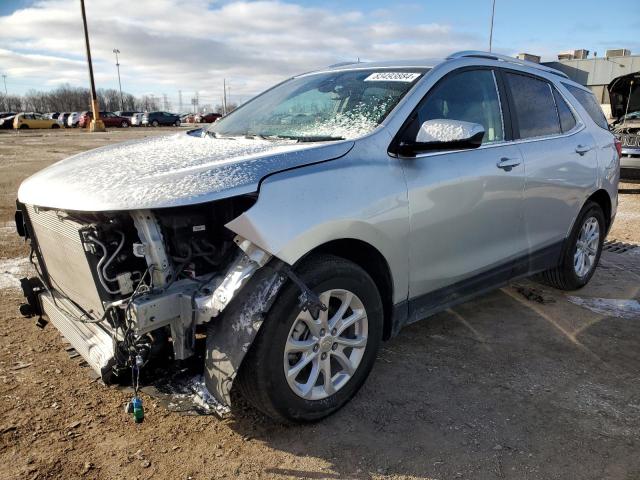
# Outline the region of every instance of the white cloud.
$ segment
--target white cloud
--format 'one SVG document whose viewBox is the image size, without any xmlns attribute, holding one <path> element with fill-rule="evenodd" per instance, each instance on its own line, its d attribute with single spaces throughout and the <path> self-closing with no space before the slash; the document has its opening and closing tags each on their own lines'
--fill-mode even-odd
<svg viewBox="0 0 640 480">
<path fill-rule="evenodd" d="M 354 10 L 335 11 L 276 1 L 217 3 L 204 0 L 92 0 L 86 4 L 97 85 L 111 88 L 115 85 L 114 46 L 121 50 L 123 88 L 134 93 L 166 92 L 175 99 L 179 88 L 186 94 L 198 89 L 204 99 L 210 98 L 215 103 L 221 92 L 222 79 L 227 78 L 235 95 L 249 96 L 291 75 L 345 60 L 432 57 L 439 57 L 456 50 L 484 47 L 485 40 L 453 29 L 450 25 L 432 23 L 405 25 L 381 15 L 380 11 L 367 12 Z M 0 60 L 2 67 L 16 85 L 22 77 L 45 86 L 65 81 L 79 85 L 87 84 L 79 4 L 76 0 L 43 0 L 31 7 L 0 18 L 1 43 Z"/>
</svg>

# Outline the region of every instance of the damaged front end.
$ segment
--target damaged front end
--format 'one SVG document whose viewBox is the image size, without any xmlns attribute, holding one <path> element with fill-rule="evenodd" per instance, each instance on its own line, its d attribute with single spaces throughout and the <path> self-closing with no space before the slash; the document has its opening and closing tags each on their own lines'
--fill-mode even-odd
<svg viewBox="0 0 640 480">
<path fill-rule="evenodd" d="M 46 316 L 105 381 L 112 382 L 125 376 L 136 362 L 146 364 L 159 352 L 170 350 L 173 360 L 184 360 L 195 355 L 196 335 L 203 332 L 202 325 L 207 324 L 207 385 L 218 402 L 229 406 L 231 385 L 241 363 L 277 293 L 288 275 L 293 275 L 288 266 L 249 241 L 223 226 L 255 203 L 254 196 L 242 196 L 200 205 L 165 209 L 93 214 L 61 211 L 19 204 L 16 222 L 19 232 L 31 242 L 33 260 L 39 278 L 23 280 L 23 291 L 28 302 L 20 310 L 27 316 Z"/>
</svg>

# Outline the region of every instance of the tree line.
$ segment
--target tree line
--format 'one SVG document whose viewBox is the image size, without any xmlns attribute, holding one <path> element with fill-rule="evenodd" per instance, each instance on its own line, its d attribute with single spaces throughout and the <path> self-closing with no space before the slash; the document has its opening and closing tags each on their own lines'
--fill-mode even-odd
<svg viewBox="0 0 640 480">
<path fill-rule="evenodd" d="M 30 111 L 43 113 L 50 112 L 69 112 L 90 110 L 90 92 L 88 88 L 63 85 L 49 91 L 28 90 L 24 95 L 8 95 L 0 94 L 0 111 L 11 111 L 15 112 Z M 97 93 L 100 109 L 104 111 L 155 111 L 160 109 L 160 99 L 152 96 L 145 95 L 138 97 L 126 92 L 122 92 L 122 104 L 119 91 L 114 89 L 98 89 Z"/>
</svg>

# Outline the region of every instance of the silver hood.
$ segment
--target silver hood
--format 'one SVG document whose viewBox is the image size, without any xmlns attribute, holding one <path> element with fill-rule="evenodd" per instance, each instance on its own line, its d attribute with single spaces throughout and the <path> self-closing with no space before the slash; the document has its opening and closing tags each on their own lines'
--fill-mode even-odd
<svg viewBox="0 0 640 480">
<path fill-rule="evenodd" d="M 257 191 L 260 180 L 267 175 L 287 169 L 341 157 L 351 149 L 353 142 L 345 141 L 326 143 L 299 143 L 287 140 L 273 140 L 201 137 L 183 133 L 173 135 L 144 139 L 103 147 L 76 155 L 45 168 L 24 181 L 20 187 L 18 197 L 22 203 L 65 210 L 86 211 L 109 211 L 165 208 L 200 203 Z"/>
</svg>

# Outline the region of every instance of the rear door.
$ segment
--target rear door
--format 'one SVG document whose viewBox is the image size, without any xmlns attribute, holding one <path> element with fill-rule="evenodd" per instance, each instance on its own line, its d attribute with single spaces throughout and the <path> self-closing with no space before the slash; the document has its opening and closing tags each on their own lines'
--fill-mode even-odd
<svg viewBox="0 0 640 480">
<path fill-rule="evenodd" d="M 522 228 L 522 206 L 524 183 L 524 166 L 518 147 L 510 142 L 503 114 L 500 90 L 493 69 L 464 69 L 449 73 L 430 90 L 415 111 L 401 136 L 413 140 L 422 122 L 432 119 L 462 120 L 483 125 L 485 132 L 482 146 L 476 149 L 420 154 L 410 158 L 401 158 L 408 186 L 410 217 L 410 295 L 414 300 L 411 304 L 410 320 L 417 320 L 434 308 L 466 295 L 489 288 L 510 278 L 513 259 L 527 251 Z"/>
<path fill-rule="evenodd" d="M 528 265 L 522 265 L 520 274 L 544 269 L 557 264 L 563 243 L 571 228 L 574 220 L 582 206 L 587 192 L 592 190 L 597 180 L 597 157 L 594 139 L 565 98 L 552 83 L 540 77 L 508 70 L 503 72 L 509 98 L 516 141 L 525 161 L 524 226 L 530 252 Z"/>
</svg>

